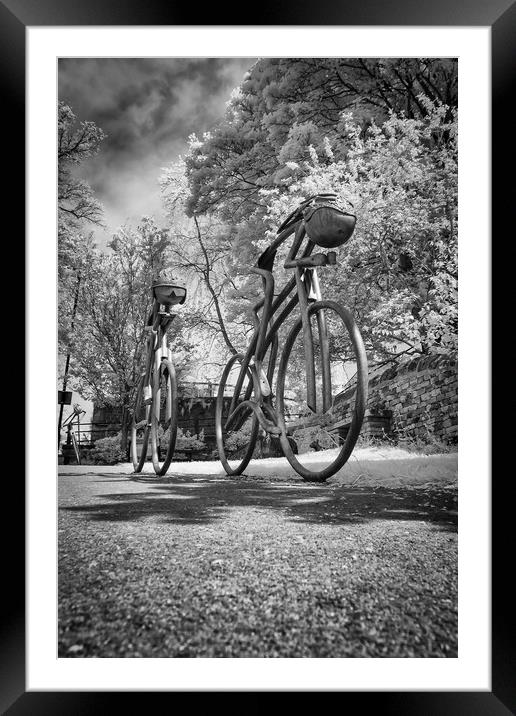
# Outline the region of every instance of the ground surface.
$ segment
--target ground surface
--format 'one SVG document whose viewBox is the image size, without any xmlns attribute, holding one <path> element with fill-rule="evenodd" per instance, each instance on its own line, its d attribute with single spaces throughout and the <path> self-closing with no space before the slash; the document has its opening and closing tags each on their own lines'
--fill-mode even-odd
<svg viewBox="0 0 516 716">
<path fill-rule="evenodd" d="M 72 657 L 457 657 L 457 455 L 418 457 L 400 450 L 356 450 L 351 462 L 324 485 L 306 484 L 280 460 L 256 461 L 246 477 L 226 478 L 217 463 L 174 463 L 165 479 L 150 473 L 134 477 L 128 464 L 111 467 L 60 466 L 59 484 L 59 656 Z"/>
</svg>

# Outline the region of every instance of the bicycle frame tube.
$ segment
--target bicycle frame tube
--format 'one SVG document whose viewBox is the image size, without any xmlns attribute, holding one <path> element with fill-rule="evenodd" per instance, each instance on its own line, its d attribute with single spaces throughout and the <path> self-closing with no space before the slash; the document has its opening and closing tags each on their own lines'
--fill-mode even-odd
<svg viewBox="0 0 516 716">
<path fill-rule="evenodd" d="M 289 260 L 294 259 L 306 235 L 303 222 L 301 221 L 282 232 L 262 255 L 255 266 L 251 268 L 251 272 L 261 276 L 263 281 L 264 295 L 253 307 L 255 331 L 242 362 L 233 393 L 225 428 L 229 429 L 238 414 L 246 407 L 255 413 L 262 427 L 269 431 L 276 431 L 275 423 L 265 417 L 261 408 L 267 407 L 267 412 L 272 418 L 273 408 L 266 403 L 270 396 L 263 396 L 258 378 L 262 369 L 262 360 L 272 342 L 272 347 L 267 372 L 267 380 L 271 385 L 275 371 L 278 348 L 278 339 L 277 335 L 279 328 L 298 303 L 303 306 L 308 304 L 306 289 L 303 283 L 295 276 L 288 281 L 278 295 L 274 298 L 274 278 L 271 270 L 265 266 L 272 265 L 277 249 L 295 231 L 295 237 L 288 255 Z M 307 380 L 310 392 L 311 401 L 315 406 L 315 372 L 313 358 L 313 347 L 310 340 L 312 360 L 307 362 L 307 376 L 310 376 L 311 364 L 311 383 Z M 251 379 L 242 402 L 237 403 L 246 374 L 250 374 Z M 307 257 L 313 252 L 314 244 L 309 239 L 301 257 Z M 283 304 L 282 310 L 269 327 L 272 317 Z M 249 400 L 254 389 L 256 401 Z M 296 293 L 287 300 L 294 288 L 297 288 Z M 310 325 L 308 321 L 309 336 L 311 337 Z M 261 316 L 257 314 L 263 308 Z M 304 269 L 299 269 L 301 276 Z M 302 316 L 307 312 L 302 310 Z"/>
<path fill-rule="evenodd" d="M 155 301 L 152 312 L 153 318 L 152 325 L 148 325 L 149 333 L 147 340 L 147 348 L 144 375 L 144 386 L 149 386 L 151 379 L 151 373 L 153 369 L 158 374 L 162 360 L 167 358 L 172 360 L 172 352 L 167 343 L 167 329 L 173 319 L 174 315 L 170 315 L 170 319 L 163 328 L 162 318 L 159 312 L 159 305 Z"/>
<path fill-rule="evenodd" d="M 301 315 L 303 334 L 303 341 L 305 360 L 306 383 L 307 389 L 306 402 L 308 407 L 315 413 L 316 410 L 315 368 L 313 344 L 313 336 L 310 321 L 307 310 L 308 308 L 308 298 L 304 279 L 305 271 L 300 268 L 295 268 L 295 275 L 301 311 Z"/>
<path fill-rule="evenodd" d="M 258 375 L 261 370 L 261 361 L 264 355 L 263 350 L 269 317 L 271 312 L 274 289 L 274 280 L 272 272 L 256 267 L 252 267 L 251 272 L 256 273 L 262 277 L 264 288 L 264 298 L 260 299 L 255 305 L 252 310 L 255 327 L 255 332 L 246 353 L 234 390 L 232 399 L 229 410 L 229 415 L 227 425 L 232 420 L 242 385 L 254 355 L 254 361 Z M 251 381 L 244 397 L 244 401 L 249 399 L 255 379 L 254 373 L 251 369 Z M 258 311 L 263 306 L 262 318 L 258 318 Z M 258 395 L 262 395 L 258 383 L 258 391 Z"/>
<path fill-rule="evenodd" d="M 255 327 L 255 332 L 247 349 L 234 390 L 229 410 L 230 417 L 236 405 L 246 373 L 253 357 L 262 360 L 271 342 L 277 342 L 277 332 L 281 324 L 293 309 L 298 300 L 297 295 L 291 298 L 289 303 L 283 309 L 268 331 L 267 326 L 274 314 L 295 287 L 295 278 L 291 278 L 275 299 L 266 306 L 266 297 L 259 300 L 253 308 Z M 270 359 L 267 374 L 267 380 L 271 383 L 275 366 L 277 347 L 273 348 L 273 354 Z M 259 351 L 257 347 L 260 330 L 265 334 L 263 341 L 263 348 Z M 269 275 L 272 280 L 272 293 L 274 289 L 274 280 L 270 271 L 260 270 L 260 274 L 265 274 L 264 282 Z M 253 386 L 251 382 L 243 399 L 249 399 Z M 261 317 L 258 317 L 258 311 L 263 305 L 264 309 Z M 273 298 L 271 293 L 269 298 Z"/>
<path fill-rule="evenodd" d="M 317 312 L 317 319 L 319 339 L 321 353 L 323 406 L 323 412 L 327 412 L 331 406 L 331 373 L 329 355 L 329 341 L 325 313 L 322 310 Z M 322 300 L 322 297 L 317 272 L 315 268 L 305 272 L 305 276 L 309 276 L 316 300 Z"/>
<path fill-rule="evenodd" d="M 259 370 L 263 356 L 263 351 L 268 323 L 270 317 L 274 291 L 274 278 L 272 272 L 258 267 L 252 267 L 251 272 L 259 275 L 263 278 L 264 299 L 256 305 L 254 311 L 257 324 L 258 333 L 255 354 L 255 359 Z M 263 302 L 262 320 L 259 320 L 256 311 Z"/>
<path fill-rule="evenodd" d="M 267 378 L 270 384 L 272 383 L 276 365 L 278 344 L 277 332 L 280 326 L 299 302 L 297 293 L 293 295 L 272 324 L 266 335 L 264 347 L 264 356 L 267 351 L 271 343 L 273 343 L 267 371 Z M 229 416 L 225 427 L 229 427 L 233 418 L 232 414 L 236 407 L 237 401 L 241 391 L 246 372 L 252 377 L 249 366 L 255 349 L 257 334 L 255 334 L 248 348 L 241 365 L 241 369 L 234 390 L 231 403 L 228 412 Z M 244 400 L 249 400 L 255 383 L 250 382 L 247 388 L 244 396 Z M 295 279 L 292 279 L 287 286 L 291 291 L 295 284 Z M 271 316 L 281 303 L 279 301 L 271 310 Z M 286 292 L 281 299 L 284 301 L 288 295 Z"/>
<path fill-rule="evenodd" d="M 154 357 L 154 352 L 156 341 L 156 331 L 152 330 L 147 339 L 147 351 L 145 369 L 145 382 L 148 383 L 151 370 L 152 364 Z"/>
<path fill-rule="evenodd" d="M 274 419 L 276 419 L 275 413 L 269 405 L 265 404 L 263 406 L 252 400 L 245 400 L 238 404 L 233 412 L 229 417 L 226 423 L 226 428 L 231 427 L 232 422 L 234 422 L 237 415 L 246 409 L 252 410 L 255 414 L 261 427 L 269 433 L 272 434 L 280 435 L 281 429 L 270 419 L 265 416 L 264 409 L 272 417 L 274 413 Z"/>
<path fill-rule="evenodd" d="M 161 328 L 158 328 L 155 339 L 155 343 L 153 349 L 153 356 L 155 381 L 159 373 L 163 352 L 167 350 L 166 345 L 166 338 Z M 156 390 L 156 400 L 153 401 L 155 417 L 159 422 L 161 401 L 160 402 L 161 394 L 160 396 L 161 391 L 158 383 Z"/>
</svg>

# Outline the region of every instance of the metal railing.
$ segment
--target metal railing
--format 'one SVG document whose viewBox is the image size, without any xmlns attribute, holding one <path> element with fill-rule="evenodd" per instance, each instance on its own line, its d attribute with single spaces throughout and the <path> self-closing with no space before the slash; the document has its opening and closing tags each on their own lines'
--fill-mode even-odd
<svg viewBox="0 0 516 716">
<path fill-rule="evenodd" d="M 178 385 L 178 392 L 179 398 L 183 398 L 198 397 L 203 398 L 210 397 L 215 398 L 218 392 L 219 384 L 218 382 L 205 381 L 181 381 Z M 235 385 L 226 384 L 225 388 L 224 395 L 230 395 Z"/>
<path fill-rule="evenodd" d="M 106 423 L 91 422 L 89 423 L 82 423 L 76 426 L 74 430 L 75 436 L 79 447 L 86 445 L 93 445 L 96 439 L 113 436 L 120 432 L 122 425 L 114 422 Z M 96 438 L 93 438 L 94 434 L 98 434 Z"/>
</svg>

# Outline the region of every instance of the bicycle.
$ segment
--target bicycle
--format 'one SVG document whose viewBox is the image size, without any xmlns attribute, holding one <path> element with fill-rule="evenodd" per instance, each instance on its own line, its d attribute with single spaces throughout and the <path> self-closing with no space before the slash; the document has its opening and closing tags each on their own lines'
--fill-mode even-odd
<svg viewBox="0 0 516 716">
<path fill-rule="evenodd" d="M 283 453 L 292 467 L 308 482 L 322 482 L 339 470 L 349 458 L 359 435 L 366 407 L 368 386 L 367 359 L 361 335 L 350 310 L 334 301 L 322 299 L 316 268 L 336 265 L 336 251 L 313 253 L 315 246 L 334 249 L 349 240 L 355 228 L 356 216 L 338 206 L 335 194 L 319 194 L 304 200 L 281 224 L 273 241 L 250 270 L 262 278 L 263 296 L 253 307 L 254 332 L 246 352 L 231 356 L 224 369 L 218 389 L 215 416 L 216 439 L 220 459 L 227 475 L 241 475 L 252 458 L 260 433 L 272 441 L 279 441 Z M 356 368 L 354 406 L 346 434 L 340 438 L 326 433 L 336 447 L 336 454 L 330 454 L 330 463 L 322 466 L 306 453 L 304 459 L 296 455 L 295 431 L 312 427 L 323 430 L 334 422 L 334 401 L 340 384 L 345 381 L 346 367 Z M 275 297 L 275 283 L 272 271 L 278 249 L 293 233 L 294 238 L 284 265 L 285 270 L 294 270 L 294 274 Z M 296 421 L 286 405 L 290 398 L 296 404 L 296 372 L 304 368 L 306 391 L 303 397 L 303 413 L 307 418 Z M 276 372 L 279 345 L 278 336 L 286 320 L 299 304 L 300 314 L 287 333 Z M 230 375 L 233 388 L 230 399 L 224 396 Z"/>
<path fill-rule="evenodd" d="M 147 458 L 150 439 L 152 465 L 157 475 L 165 475 L 170 465 L 174 453 L 177 431 L 177 383 L 175 370 L 172 360 L 172 353 L 167 342 L 167 332 L 176 314 L 171 313 L 172 306 L 185 303 L 186 297 L 186 289 L 169 282 L 157 280 L 152 285 L 153 302 L 146 326 L 147 333 L 145 367 L 138 384 L 131 425 L 131 458 L 135 473 L 140 473 Z M 163 459 L 161 444 L 168 433 Z"/>
<path fill-rule="evenodd" d="M 74 405 L 74 410 L 65 420 L 62 425 L 63 430 L 66 426 L 67 432 L 66 447 L 72 444 L 77 464 L 81 466 L 81 459 L 79 446 L 79 442 L 76 435 L 73 422 L 77 417 L 77 426 L 80 435 L 80 415 L 85 414 L 85 411 L 78 405 Z M 68 464 L 69 458 L 67 455 L 64 459 L 64 464 Z"/>
</svg>

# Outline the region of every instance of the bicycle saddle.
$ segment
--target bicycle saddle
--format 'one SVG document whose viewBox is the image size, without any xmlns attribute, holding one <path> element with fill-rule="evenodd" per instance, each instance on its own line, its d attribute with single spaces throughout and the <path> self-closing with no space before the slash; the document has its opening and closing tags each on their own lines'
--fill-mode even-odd
<svg viewBox="0 0 516 716">
<path fill-rule="evenodd" d="M 343 209 L 337 202 L 337 195 L 333 193 L 313 195 L 304 201 L 287 217 L 278 230 L 278 234 L 299 220 L 304 219 L 306 233 L 309 239 L 319 246 L 326 248 L 334 248 L 346 242 L 352 236 L 356 222 L 356 216 Z M 346 200 L 349 205 L 354 207 L 350 201 Z"/>
<path fill-rule="evenodd" d="M 342 209 L 336 205 L 325 202 L 317 203 L 308 206 L 303 212 L 304 223 L 307 237 L 317 245 L 324 248 L 335 248 L 342 245 L 349 240 L 354 231 L 356 223 L 356 216 Z"/>
<path fill-rule="evenodd" d="M 324 194 L 313 195 L 299 204 L 297 208 L 285 219 L 276 232 L 280 233 L 290 225 L 302 218 L 304 209 L 312 202 L 321 201 L 331 202 L 336 200 L 336 193 L 328 193 Z"/>
<path fill-rule="evenodd" d="M 183 304 L 185 302 L 187 293 L 186 288 L 171 283 L 158 280 L 152 283 L 152 293 L 156 300 L 161 304 L 168 306 L 179 304 Z"/>
</svg>

